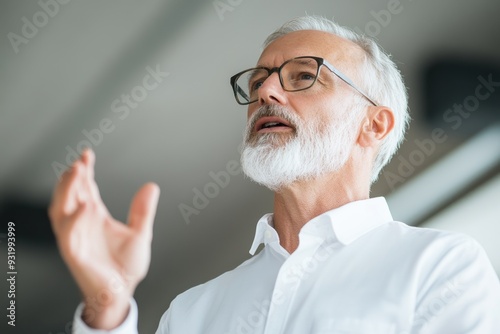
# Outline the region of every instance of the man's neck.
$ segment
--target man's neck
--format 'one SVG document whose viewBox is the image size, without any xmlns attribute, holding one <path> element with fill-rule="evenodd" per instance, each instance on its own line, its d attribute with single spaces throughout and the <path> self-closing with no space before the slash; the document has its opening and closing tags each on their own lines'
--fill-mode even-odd
<svg viewBox="0 0 500 334">
<path fill-rule="evenodd" d="M 290 253 L 297 249 L 299 242 L 299 233 L 301 229 L 308 221 L 321 214 L 351 202 L 369 198 L 369 187 L 363 186 L 364 182 L 357 182 L 356 178 L 342 176 L 338 173 L 334 175 L 328 175 L 312 180 L 295 182 L 294 184 L 275 193 L 274 204 L 274 226 L 278 233 L 281 246 Z"/>
</svg>

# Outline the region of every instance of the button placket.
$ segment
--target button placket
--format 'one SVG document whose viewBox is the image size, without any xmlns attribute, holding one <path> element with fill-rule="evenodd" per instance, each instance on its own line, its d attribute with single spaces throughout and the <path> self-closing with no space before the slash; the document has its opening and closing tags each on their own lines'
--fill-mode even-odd
<svg viewBox="0 0 500 334">
<path fill-rule="evenodd" d="M 287 258 L 281 267 L 277 276 L 270 305 L 269 312 L 266 323 L 264 333 L 273 334 L 282 333 L 286 324 L 290 308 L 293 307 L 293 301 L 303 279 L 309 276 L 306 264 L 313 260 L 316 253 L 322 244 L 319 237 L 313 236 L 302 236 L 299 248 Z"/>
</svg>

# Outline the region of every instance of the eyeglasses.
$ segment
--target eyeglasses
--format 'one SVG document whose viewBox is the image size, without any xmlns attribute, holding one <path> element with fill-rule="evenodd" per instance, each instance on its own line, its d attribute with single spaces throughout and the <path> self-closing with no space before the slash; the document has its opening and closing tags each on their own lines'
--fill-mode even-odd
<svg viewBox="0 0 500 334">
<path fill-rule="evenodd" d="M 323 58 L 311 56 L 301 56 L 286 61 L 279 67 L 270 68 L 264 67 L 258 67 L 245 70 L 234 75 L 230 79 L 236 101 L 241 105 L 248 105 L 258 100 L 258 90 L 265 80 L 275 72 L 278 73 L 281 86 L 285 91 L 292 92 L 300 91 L 308 89 L 313 86 L 320 74 L 320 71 L 323 65 L 338 77 L 367 99 L 372 105 L 377 106 L 377 104 L 371 99 L 346 76 Z"/>
</svg>

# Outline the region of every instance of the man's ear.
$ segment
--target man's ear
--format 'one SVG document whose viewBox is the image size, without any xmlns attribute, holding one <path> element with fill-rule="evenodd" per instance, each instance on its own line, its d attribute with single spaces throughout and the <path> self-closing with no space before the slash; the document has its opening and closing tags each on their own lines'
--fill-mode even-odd
<svg viewBox="0 0 500 334">
<path fill-rule="evenodd" d="M 395 122 L 392 110 L 384 106 L 369 107 L 367 114 L 362 123 L 358 140 L 358 144 L 363 147 L 376 146 L 391 132 L 394 127 Z"/>
</svg>

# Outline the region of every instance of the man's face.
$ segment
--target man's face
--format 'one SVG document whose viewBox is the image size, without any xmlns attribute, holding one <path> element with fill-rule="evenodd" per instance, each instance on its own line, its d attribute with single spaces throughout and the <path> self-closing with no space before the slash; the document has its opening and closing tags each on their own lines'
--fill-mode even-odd
<svg viewBox="0 0 500 334">
<path fill-rule="evenodd" d="M 248 117 L 249 121 L 258 108 L 264 105 L 276 104 L 285 107 L 306 122 L 320 122 L 324 124 L 330 124 L 338 119 L 343 110 L 349 109 L 354 98 L 360 97 L 356 92 L 324 67 L 321 71 L 320 76 L 315 84 L 307 90 L 296 92 L 290 92 L 284 91 L 280 84 L 278 74 L 274 73 L 259 87 L 259 101 L 253 103 L 248 106 Z M 351 42 L 326 32 L 307 30 L 288 34 L 270 44 L 263 52 L 256 65 L 271 68 L 280 66 L 287 60 L 302 56 L 317 56 L 327 60 L 355 82 L 360 82 L 357 71 L 363 60 L 363 52 L 358 46 Z M 251 137 L 257 137 L 261 134 L 268 133 L 279 133 L 284 138 L 292 134 L 295 129 L 284 127 L 275 127 L 264 129 L 254 129 Z"/>
<path fill-rule="evenodd" d="M 242 155 L 242 162 L 245 173 L 256 181 L 276 190 L 283 186 L 300 179 L 312 178 L 325 173 L 337 171 L 346 162 L 354 142 L 357 131 L 356 121 L 358 113 L 353 112 L 353 105 L 359 105 L 360 100 L 365 101 L 324 66 L 315 84 L 307 90 L 292 92 L 284 91 L 280 84 L 278 73 L 274 73 L 263 82 L 258 90 L 259 100 L 248 106 L 248 122 Z M 328 33 L 317 31 L 300 31 L 291 33 L 275 41 L 264 50 L 257 64 L 268 68 L 279 67 L 287 60 L 302 56 L 312 56 L 321 57 L 331 63 L 355 82 L 360 81 L 355 70 L 362 62 L 363 52 L 353 43 Z M 282 123 L 282 126 L 268 126 L 274 123 Z"/>
</svg>

